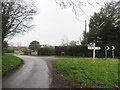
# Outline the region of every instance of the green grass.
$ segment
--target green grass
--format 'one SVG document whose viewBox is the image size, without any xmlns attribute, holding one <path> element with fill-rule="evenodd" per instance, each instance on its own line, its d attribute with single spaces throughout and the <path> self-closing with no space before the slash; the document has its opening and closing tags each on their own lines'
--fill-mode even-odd
<svg viewBox="0 0 120 90">
<path fill-rule="evenodd" d="M 3 55 L 2 58 L 2 72 L 3 74 L 10 71 L 11 69 L 15 67 L 19 64 L 20 64 L 21 60 L 21 59 L 17 57 L 10 53 L 5 53 L 4 57 Z"/>
<path fill-rule="evenodd" d="M 81 56 L 68 56 L 64 55 L 66 56 L 62 55 L 60 56 L 56 56 L 54 57 L 59 57 L 70 58 L 79 58 Z"/>
<path fill-rule="evenodd" d="M 76 82 L 76 87 L 91 88 L 109 88 L 114 87 L 118 88 L 118 74 L 119 72 L 120 74 L 120 70 L 118 73 L 118 61 L 117 59 L 96 59 L 95 63 L 91 58 L 66 58 L 64 59 L 57 60 L 52 62 L 53 66 L 55 66 L 58 70 L 60 78 L 61 77 L 71 82 Z"/>
</svg>

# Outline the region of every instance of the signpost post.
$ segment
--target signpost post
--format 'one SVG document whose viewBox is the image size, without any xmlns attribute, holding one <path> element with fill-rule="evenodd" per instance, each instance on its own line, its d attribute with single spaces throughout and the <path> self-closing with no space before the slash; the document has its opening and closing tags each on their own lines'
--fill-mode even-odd
<svg viewBox="0 0 120 90">
<path fill-rule="evenodd" d="M 107 51 L 111 48 L 108 46 L 106 46 L 105 53 L 105 58 L 107 58 Z"/>
<path fill-rule="evenodd" d="M 95 62 L 95 50 L 100 50 L 100 47 L 95 47 L 95 43 L 92 44 L 91 42 L 89 45 L 88 43 L 88 48 L 89 50 L 93 50 L 93 59 Z"/>
<path fill-rule="evenodd" d="M 112 47 L 112 58 L 114 58 L 114 51 L 115 47 L 114 46 L 110 46 Z"/>
</svg>

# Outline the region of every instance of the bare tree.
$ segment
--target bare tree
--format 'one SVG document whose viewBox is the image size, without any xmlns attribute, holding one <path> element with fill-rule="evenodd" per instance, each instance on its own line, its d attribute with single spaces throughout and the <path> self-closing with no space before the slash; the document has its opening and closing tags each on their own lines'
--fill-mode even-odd
<svg viewBox="0 0 120 90">
<path fill-rule="evenodd" d="M 84 10 L 86 7 L 91 6 L 93 7 L 100 6 L 102 7 L 103 6 L 107 3 L 111 1 L 116 1 L 114 0 L 55 0 L 56 3 L 62 8 L 72 7 L 73 12 L 75 13 L 76 17 L 78 17 L 82 14 L 84 14 L 88 16 L 90 14 L 86 13 L 88 12 Z"/>
<path fill-rule="evenodd" d="M 34 5 L 32 4 L 34 3 L 25 3 L 25 1 L 21 0 L 14 0 L 14 2 L 11 1 L 10 3 L 10 0 L 3 0 L 2 3 L 2 13 L 1 11 L 2 15 L 2 41 L 4 41 L 6 39 L 11 38 L 15 35 L 19 33 L 25 32 L 29 30 L 31 29 L 29 28 L 33 25 L 30 24 L 30 22 L 33 18 L 32 16 L 36 13 L 36 9 Z"/>
<path fill-rule="evenodd" d="M 68 37 L 64 35 L 61 40 L 61 45 L 64 46 L 68 46 Z"/>
<path fill-rule="evenodd" d="M 71 40 L 69 43 L 70 46 L 76 46 L 78 42 L 79 41 Z"/>
</svg>

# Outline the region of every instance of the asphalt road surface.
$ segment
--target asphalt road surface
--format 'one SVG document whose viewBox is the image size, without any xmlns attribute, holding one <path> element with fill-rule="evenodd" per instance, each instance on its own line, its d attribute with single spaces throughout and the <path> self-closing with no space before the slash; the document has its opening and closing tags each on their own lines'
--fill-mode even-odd
<svg viewBox="0 0 120 90">
<path fill-rule="evenodd" d="M 51 57 L 44 57 L 32 56 L 28 56 L 18 55 L 16 56 L 20 57 L 22 60 L 23 58 L 24 64 L 20 67 L 14 72 L 9 75 L 5 76 L 3 79 L 3 88 L 49 88 L 52 78 L 50 75 L 50 73 L 49 69 L 47 65 L 47 63 L 53 60 L 57 59 L 59 58 Z"/>
</svg>

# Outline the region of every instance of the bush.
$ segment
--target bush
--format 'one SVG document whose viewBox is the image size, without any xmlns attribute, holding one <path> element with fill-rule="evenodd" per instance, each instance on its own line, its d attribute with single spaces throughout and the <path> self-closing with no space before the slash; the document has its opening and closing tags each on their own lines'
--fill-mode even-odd
<svg viewBox="0 0 120 90">
<path fill-rule="evenodd" d="M 32 52 L 30 51 L 25 51 L 24 54 L 27 55 L 31 55 Z"/>
<path fill-rule="evenodd" d="M 9 49 L 11 48 L 7 49 L 6 53 L 14 53 L 14 49 Z"/>
<path fill-rule="evenodd" d="M 79 46 L 57 46 L 55 47 L 55 51 L 56 55 L 61 55 L 61 52 L 64 52 L 66 54 L 64 55 L 71 56 L 82 56 L 80 57 L 90 56 L 89 53 L 91 54 L 91 53 L 87 48 L 87 46 L 83 45 Z"/>
<path fill-rule="evenodd" d="M 67 46 L 56 46 L 55 49 L 55 54 L 57 55 L 61 55 L 61 52 L 64 52 L 66 56 L 67 48 Z"/>
<path fill-rule="evenodd" d="M 87 45 L 81 45 L 77 46 L 78 45 L 74 46 L 56 46 L 55 49 L 55 54 L 59 56 L 60 54 L 61 56 L 61 52 L 64 52 L 66 56 L 74 56 L 87 57 L 92 57 L 93 55 L 93 51 L 92 50 L 88 50 Z M 96 50 L 96 57 L 100 58 L 101 56 L 101 58 L 104 57 L 104 48 L 102 45 L 100 50 Z M 111 52 L 109 49 L 108 53 L 108 57 L 111 57 Z"/>
<path fill-rule="evenodd" d="M 87 47 L 85 46 L 81 46 L 83 45 L 79 46 L 68 46 L 67 49 L 67 53 L 66 51 L 67 55 L 74 56 L 79 56 L 83 57 L 87 56 L 86 53 L 88 53 Z"/>
<path fill-rule="evenodd" d="M 45 47 L 43 48 L 39 48 L 38 51 L 38 55 L 55 55 L 55 48 L 53 47 Z"/>
</svg>

